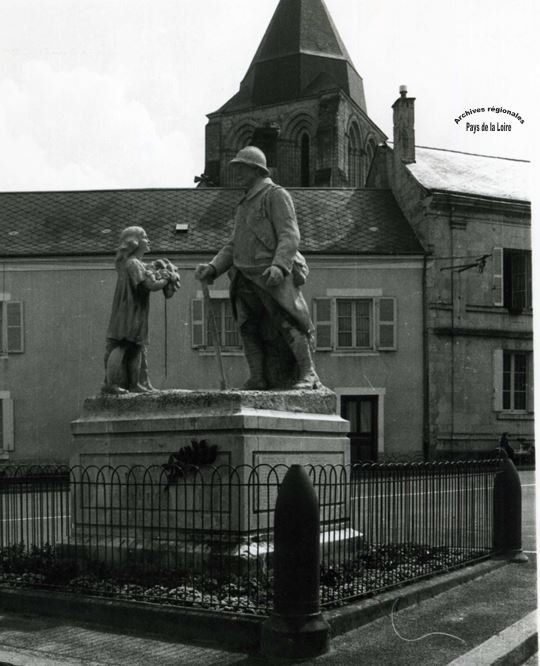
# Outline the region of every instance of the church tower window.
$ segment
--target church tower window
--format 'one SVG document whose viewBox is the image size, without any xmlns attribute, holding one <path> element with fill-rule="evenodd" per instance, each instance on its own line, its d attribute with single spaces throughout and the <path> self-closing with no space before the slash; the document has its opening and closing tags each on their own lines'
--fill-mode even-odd
<svg viewBox="0 0 540 666">
<path fill-rule="evenodd" d="M 274 123 L 270 123 L 262 127 L 257 127 L 254 131 L 251 143 L 263 151 L 267 160 L 267 164 L 269 168 L 277 168 L 277 162 L 278 153 L 277 149 L 280 130 L 278 125 Z"/>
<path fill-rule="evenodd" d="M 301 187 L 310 187 L 310 138 L 308 133 L 304 132 L 301 136 L 300 141 L 300 183 Z"/>
<path fill-rule="evenodd" d="M 350 187 L 359 187 L 363 184 L 362 181 L 361 164 L 360 133 L 357 124 L 353 123 L 350 128 L 349 132 L 348 149 L 348 179 Z"/>
</svg>

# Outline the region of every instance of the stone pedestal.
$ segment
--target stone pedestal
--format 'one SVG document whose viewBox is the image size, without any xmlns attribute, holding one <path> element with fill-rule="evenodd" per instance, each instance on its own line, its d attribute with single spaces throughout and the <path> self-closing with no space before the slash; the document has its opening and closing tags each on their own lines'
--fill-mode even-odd
<svg viewBox="0 0 540 666">
<path fill-rule="evenodd" d="M 207 542 L 230 542 L 231 549 L 243 548 L 247 556 L 253 551 L 253 539 L 259 554 L 263 541 L 271 551 L 273 510 L 279 484 L 290 464 L 343 466 L 349 463 L 348 423 L 336 414 L 336 395 L 327 389 L 315 391 L 193 391 L 179 390 L 89 398 L 85 401 L 81 417 L 72 423 L 73 443 L 72 465 L 76 482 L 72 495 L 75 535 L 79 542 L 105 543 L 112 540 L 121 548 L 161 550 L 168 542 L 174 551 L 192 552 L 197 539 L 205 552 L 214 547 Z M 336 491 L 320 493 L 321 519 L 326 545 L 351 539 L 346 512 L 347 488 L 336 486 L 340 474 L 319 468 L 318 480 L 321 489 L 325 480 L 333 480 Z M 218 447 L 213 465 L 183 473 L 170 481 L 163 467 L 171 454 L 195 441 Z"/>
<path fill-rule="evenodd" d="M 327 388 L 316 391 L 197 391 L 175 390 L 118 396 L 101 396 L 85 400 L 82 416 L 72 423 L 74 443 L 71 465 L 149 465 L 166 463 L 169 455 L 196 440 L 205 439 L 209 444 L 218 446 L 218 456 L 215 465 L 231 465 L 324 464 L 341 465 L 349 463 L 348 423 L 336 414 L 336 395 Z"/>
</svg>

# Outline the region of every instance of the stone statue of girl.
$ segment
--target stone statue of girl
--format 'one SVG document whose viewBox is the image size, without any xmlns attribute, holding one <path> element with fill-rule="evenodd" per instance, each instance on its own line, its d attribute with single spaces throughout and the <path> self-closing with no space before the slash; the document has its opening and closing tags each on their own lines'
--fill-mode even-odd
<svg viewBox="0 0 540 666">
<path fill-rule="evenodd" d="M 115 259 L 115 266 L 117 273 L 117 281 L 107 335 L 105 358 L 105 381 L 101 392 L 107 394 L 121 394 L 131 392 L 144 392 L 154 390 L 148 379 L 147 354 L 148 334 L 149 300 L 150 292 L 162 290 L 166 298 L 170 298 L 179 287 L 180 280 L 176 267 L 166 259 L 158 260 L 150 264 L 143 263 L 142 256 L 150 250 L 149 238 L 143 228 L 138 226 L 131 226 L 122 231 Z"/>
</svg>

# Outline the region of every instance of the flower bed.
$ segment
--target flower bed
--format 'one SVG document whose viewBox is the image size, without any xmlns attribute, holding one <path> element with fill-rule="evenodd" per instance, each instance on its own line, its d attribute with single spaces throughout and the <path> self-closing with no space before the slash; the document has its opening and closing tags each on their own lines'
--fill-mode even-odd
<svg viewBox="0 0 540 666">
<path fill-rule="evenodd" d="M 251 575 L 237 575 L 225 570 L 221 578 L 191 574 L 187 571 L 159 569 L 140 563 L 126 563 L 114 570 L 95 562 L 84 562 L 60 556 L 49 546 L 27 550 L 23 543 L 0 550 L 0 586 L 14 588 L 22 587 L 53 588 L 66 592 L 126 600 L 264 616 L 271 612 L 273 580 L 271 572 L 257 570 L 258 577 Z M 321 603 L 323 607 L 337 606 L 424 577 L 444 572 L 488 556 L 488 551 L 474 551 L 442 547 L 430 547 L 412 544 L 370 546 L 356 558 L 339 567 L 321 568 Z"/>
</svg>

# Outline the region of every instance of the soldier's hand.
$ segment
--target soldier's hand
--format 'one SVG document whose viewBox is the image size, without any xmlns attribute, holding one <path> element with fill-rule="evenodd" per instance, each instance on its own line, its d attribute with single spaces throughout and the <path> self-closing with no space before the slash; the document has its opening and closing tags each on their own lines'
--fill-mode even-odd
<svg viewBox="0 0 540 666">
<path fill-rule="evenodd" d="M 215 268 L 210 264 L 199 264 L 196 268 L 195 273 L 195 278 L 202 282 L 212 283 L 216 274 Z"/>
<path fill-rule="evenodd" d="M 284 279 L 284 275 L 282 271 L 279 267 L 272 265 L 263 272 L 262 276 L 266 278 L 266 282 L 267 286 L 276 286 L 282 283 Z"/>
</svg>

